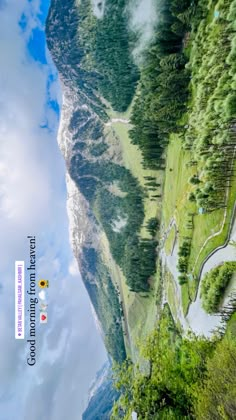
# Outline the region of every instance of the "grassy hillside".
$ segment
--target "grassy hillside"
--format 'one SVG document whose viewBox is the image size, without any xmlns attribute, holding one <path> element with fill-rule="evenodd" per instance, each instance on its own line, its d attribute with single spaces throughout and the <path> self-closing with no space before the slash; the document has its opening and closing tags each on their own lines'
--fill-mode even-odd
<svg viewBox="0 0 236 420">
<path fill-rule="evenodd" d="M 135 359 L 138 357 L 137 350 L 137 343 L 140 339 L 144 339 L 147 335 L 154 327 L 158 314 L 158 304 L 160 304 L 160 269 L 155 275 L 151 284 L 151 290 L 147 293 L 135 293 L 129 290 L 124 275 L 115 262 L 109 254 L 109 246 L 105 237 L 103 239 L 103 259 L 109 267 L 112 273 L 112 277 L 121 293 L 128 325 L 128 331 L 125 335 L 125 340 L 127 353 Z M 158 184 L 161 184 L 163 179 L 163 172 L 143 168 L 141 152 L 137 146 L 132 144 L 129 134 L 130 125 L 122 122 L 112 122 L 112 130 L 108 136 L 111 142 L 111 135 L 119 139 L 122 146 L 122 159 L 126 168 L 130 170 L 133 176 L 135 176 L 146 192 L 144 199 L 144 212 L 145 216 L 140 233 L 142 237 L 151 237 L 145 226 L 150 218 L 160 218 L 161 210 L 161 197 L 153 199 L 153 195 L 157 194 L 161 194 L 161 186 L 156 188 L 156 192 L 149 191 L 147 186 L 145 185 L 147 181 L 145 177 L 150 177 L 154 178 Z M 128 121 L 130 116 L 130 110 L 125 113 L 115 113 L 114 110 L 111 114 L 112 119 L 123 119 Z"/>
<path fill-rule="evenodd" d="M 188 40 L 187 51 L 190 60 L 187 66 L 191 71 L 190 96 L 188 107 L 188 111 L 183 118 L 185 130 L 179 134 L 171 135 L 167 155 L 167 163 L 166 167 L 163 212 L 164 225 L 166 229 L 174 217 L 177 225 L 179 246 L 187 238 L 191 244 L 191 250 L 187 260 L 187 274 L 191 274 L 192 280 L 187 282 L 182 288 L 184 310 L 186 313 L 190 300 L 194 299 L 200 271 L 202 264 L 211 251 L 220 245 L 224 244 L 227 238 L 235 199 L 236 183 L 234 173 L 234 158 L 235 138 L 232 127 L 236 113 L 236 109 L 233 104 L 236 99 L 234 62 L 233 58 L 235 39 L 234 19 L 235 2 L 211 1 L 204 8 L 203 16 L 198 25 L 191 33 Z"/>
</svg>

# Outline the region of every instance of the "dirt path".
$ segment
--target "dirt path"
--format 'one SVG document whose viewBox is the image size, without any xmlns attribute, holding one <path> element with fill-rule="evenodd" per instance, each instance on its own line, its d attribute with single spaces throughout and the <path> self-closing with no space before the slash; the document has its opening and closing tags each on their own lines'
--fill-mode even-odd
<svg viewBox="0 0 236 420">
<path fill-rule="evenodd" d="M 105 126 L 110 126 L 114 123 L 118 123 L 129 124 L 130 122 L 131 121 L 126 119 L 120 118 L 112 118 L 110 121 L 105 124 Z"/>
</svg>

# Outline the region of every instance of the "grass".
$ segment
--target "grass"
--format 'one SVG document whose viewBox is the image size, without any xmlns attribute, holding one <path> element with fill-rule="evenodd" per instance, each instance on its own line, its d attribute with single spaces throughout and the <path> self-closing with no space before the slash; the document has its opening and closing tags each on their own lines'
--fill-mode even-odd
<svg viewBox="0 0 236 420">
<path fill-rule="evenodd" d="M 132 351 L 135 359 L 138 357 L 137 348 L 137 341 L 141 338 L 145 338 L 155 326 L 157 316 L 156 295 L 159 283 L 160 273 L 156 275 L 153 284 L 152 289 L 148 294 L 136 293 L 130 292 L 126 284 L 125 277 L 121 275 L 122 288 L 128 317 L 128 322 L 132 339 Z M 132 144 L 129 137 L 129 125 L 121 123 L 114 123 L 113 128 L 121 143 L 123 159 L 125 165 L 139 181 L 141 185 L 145 188 L 145 176 L 150 176 L 155 177 L 157 182 L 160 183 L 163 176 L 161 172 L 144 169 L 142 165 L 142 157 L 141 152 L 138 147 Z M 144 201 L 145 215 L 143 226 L 140 233 L 142 237 L 148 237 L 150 236 L 145 227 L 146 224 L 150 218 L 160 216 L 161 212 L 161 202 L 157 200 L 151 202 L 151 197 L 154 192 L 147 191 L 147 196 Z"/>
<path fill-rule="evenodd" d="M 236 178 L 232 179 L 227 206 L 227 212 L 225 221 L 223 229 L 220 235 L 217 236 L 209 240 L 207 244 L 204 248 L 200 255 L 200 257 L 195 267 L 194 271 L 195 277 L 199 273 L 202 263 L 210 253 L 213 250 L 219 246 L 224 244 L 227 238 L 233 210 L 235 201 L 236 193 Z M 236 169 L 236 163 L 235 165 L 235 171 Z"/>
<path fill-rule="evenodd" d="M 108 110 L 108 114 L 110 118 L 110 119 L 115 118 L 127 119 L 128 120 L 130 119 L 133 105 L 133 101 L 125 112 L 118 112 L 114 110 L 113 109 L 107 102 Z"/>
<path fill-rule="evenodd" d="M 192 299 L 191 297 L 192 285 L 186 284 L 185 284 L 181 287 L 182 301 L 182 306 L 184 315 L 186 316 L 188 311 L 189 305 L 191 303 Z M 197 286 L 194 287 L 194 293 L 197 287 Z"/>
<path fill-rule="evenodd" d="M 122 296 L 129 331 L 130 341 L 126 335 L 124 337 L 127 354 L 134 360 L 138 360 L 139 356 L 137 343 L 141 339 L 143 339 L 154 329 L 158 315 L 158 311 L 160 280 L 160 269 L 156 274 L 152 281 L 151 289 L 149 293 L 135 293 L 130 291 L 126 283 L 126 279 L 121 270 L 112 258 L 109 247 L 109 244 L 105 234 L 102 234 L 102 248 L 103 252 L 102 257 L 106 265 L 109 267 L 113 281 L 116 286 L 120 291 Z M 143 237 L 151 237 L 147 231 L 145 226 L 149 219 L 153 217 L 160 217 L 161 213 L 161 198 L 151 202 L 152 196 L 155 192 L 147 191 L 145 176 L 151 176 L 155 178 L 158 183 L 162 183 L 163 173 L 159 171 L 147 170 L 142 167 L 142 156 L 138 147 L 132 144 L 129 137 L 129 124 L 119 122 L 115 122 L 107 130 L 110 144 L 115 144 L 115 137 L 119 140 L 122 151 L 122 159 L 123 163 L 139 181 L 142 186 L 145 190 L 146 196 L 144 200 L 145 216 L 144 222 L 140 234 Z M 127 112 L 122 114 L 111 111 L 110 118 L 120 118 L 129 119 L 130 109 Z M 159 187 L 156 192 L 161 194 L 161 190 Z"/>
<path fill-rule="evenodd" d="M 226 338 L 228 336 L 232 336 L 235 340 L 236 338 L 236 313 L 234 313 L 231 317 L 227 324 L 226 334 Z"/>
<path fill-rule="evenodd" d="M 115 262 L 111 254 L 108 240 L 105 234 L 105 232 L 102 232 L 100 240 L 102 252 L 102 259 L 106 266 L 109 267 L 109 271 L 111 274 L 111 278 L 116 288 L 116 289 L 121 290 L 121 288 L 123 292 L 122 281 L 122 274 L 120 269 L 118 266 Z M 132 349 L 129 342 L 127 335 L 124 335 L 125 346 L 126 350 L 127 356 L 131 357 L 132 355 Z M 124 320 L 122 320 L 122 324 L 123 330 L 124 332 L 126 328 L 125 325 Z"/>
<path fill-rule="evenodd" d="M 120 269 L 112 258 L 109 248 L 109 244 L 105 234 L 103 234 L 101 239 L 103 252 L 102 256 L 103 260 L 110 270 L 112 279 L 116 287 L 120 290 L 123 300 L 123 304 L 128 325 L 130 339 L 130 343 L 126 334 L 124 335 L 126 351 L 128 356 L 130 356 L 133 360 L 137 360 L 139 356 L 137 344 L 140 339 L 143 339 L 154 329 L 158 314 L 158 289 L 160 285 L 160 271 L 158 271 L 152 285 L 150 293 L 135 293 L 130 291 L 126 283 L 125 277 Z M 125 326 L 123 323 L 123 330 L 125 330 Z"/>
<path fill-rule="evenodd" d="M 235 39 L 235 32 L 230 26 L 227 17 L 229 11 L 230 3 L 225 1 L 213 2 L 208 2 L 208 16 L 202 21 L 195 38 L 190 55 L 190 63 L 193 74 L 191 85 L 192 91 L 191 105 L 189 113 L 189 117 L 187 134 L 191 136 L 194 132 L 193 145 L 193 149 L 198 149 L 199 144 L 206 135 L 209 134 L 213 145 L 217 138 L 211 130 L 211 126 L 215 127 L 219 121 L 223 124 L 225 120 L 225 99 L 228 93 L 232 92 L 231 84 L 233 71 L 230 67 L 225 67 L 231 47 L 229 40 Z M 227 237 L 230 220 L 235 199 L 236 187 L 235 179 L 233 179 L 227 206 L 227 212 L 226 221 L 221 233 L 207 242 L 199 256 L 199 237 L 206 238 L 221 229 L 224 215 L 224 208 L 208 214 L 195 216 L 194 221 L 195 224 L 193 233 L 192 244 L 192 250 L 189 262 L 189 268 L 193 271 L 193 275 L 198 278 L 201 267 L 203 262 L 212 250 L 224 243 Z M 220 19 L 214 19 L 214 10 L 219 10 L 220 14 Z M 199 173 L 203 168 L 203 164 L 199 163 L 198 168 Z"/>
<path fill-rule="evenodd" d="M 168 302 L 170 310 L 175 321 L 177 327 L 180 332 L 182 329 L 181 322 L 180 324 L 178 313 L 180 302 L 178 302 L 177 297 L 175 281 L 172 274 L 166 269 L 165 270 L 165 288 Z"/>
<path fill-rule="evenodd" d="M 178 230 L 179 242 L 181 244 L 185 236 L 192 238 L 192 244 L 189 262 L 189 270 L 191 271 L 200 249 L 203 244 L 210 234 L 216 232 L 220 229 L 221 223 L 223 219 L 224 210 L 222 209 L 216 211 L 209 214 L 198 215 L 196 204 L 189 201 L 188 196 L 194 187 L 188 182 L 190 177 L 197 173 L 197 166 L 187 166 L 192 158 L 191 153 L 182 149 L 181 140 L 175 135 L 173 135 L 169 144 L 167 156 L 166 174 L 164 192 L 163 211 L 164 224 L 166 228 L 173 216 L 176 221 Z M 192 227 L 187 225 L 193 221 Z M 194 214 L 193 219 L 191 215 Z"/>
<path fill-rule="evenodd" d="M 157 192 L 149 191 L 145 185 L 146 181 L 144 176 L 150 176 L 155 178 L 158 183 L 162 183 L 163 175 L 161 171 L 156 171 L 144 169 L 142 165 L 142 156 L 141 152 L 137 146 L 132 144 L 130 140 L 128 132 L 130 128 L 128 124 L 118 122 L 112 124 L 113 131 L 113 135 L 116 135 L 119 139 L 121 144 L 122 150 L 122 155 L 124 163 L 126 168 L 130 170 L 134 176 L 138 179 L 140 183 L 145 190 L 147 196 L 144 200 L 145 219 L 140 233 L 142 237 L 150 237 L 150 235 L 147 231 L 145 226 L 150 218 L 155 217 L 160 217 L 161 213 L 161 198 L 152 198 L 156 193 L 161 194 L 161 189 L 157 188 Z M 150 201 L 153 199 L 155 201 Z"/>
<path fill-rule="evenodd" d="M 154 282 L 153 289 L 147 294 L 141 294 L 130 292 L 126 284 L 124 276 L 122 279 L 122 286 L 124 293 L 124 299 L 127 311 L 129 328 L 132 340 L 131 347 L 132 345 L 132 354 L 134 359 L 137 360 L 139 356 L 138 349 L 138 342 L 145 339 L 150 332 L 154 329 L 157 319 L 158 313 L 158 309 L 156 299 L 156 295 L 159 283 L 158 275 L 157 274 Z"/>
<path fill-rule="evenodd" d="M 182 233 L 187 235 L 188 231 L 184 228 L 186 220 L 186 215 L 188 212 L 192 212 L 196 210 L 196 206 L 188 201 L 188 194 L 191 190 L 191 187 L 188 182 L 189 178 L 196 173 L 195 167 L 188 167 L 187 165 L 191 159 L 191 155 L 190 152 L 182 150 L 182 144 L 180 138 L 176 135 L 172 135 L 170 141 L 167 152 L 164 193 L 163 208 L 163 217 L 164 227 L 167 228 L 172 218 L 175 217 L 178 226 L 182 225 Z"/>
</svg>

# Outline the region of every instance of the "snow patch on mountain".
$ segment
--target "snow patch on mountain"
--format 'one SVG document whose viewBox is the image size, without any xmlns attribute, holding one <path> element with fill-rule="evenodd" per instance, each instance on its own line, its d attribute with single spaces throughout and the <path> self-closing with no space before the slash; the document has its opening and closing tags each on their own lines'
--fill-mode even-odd
<svg viewBox="0 0 236 420">
<path fill-rule="evenodd" d="M 61 151 L 64 157 L 67 164 L 67 166 L 71 157 L 73 144 L 72 133 L 68 130 L 68 126 L 70 119 L 73 114 L 74 110 L 74 105 L 73 96 L 75 96 L 69 89 L 64 86 L 63 87 L 62 108 L 57 140 Z"/>
<path fill-rule="evenodd" d="M 84 210 L 82 205 L 81 207 L 82 198 L 80 193 L 75 183 L 67 172 L 66 176 L 67 196 L 67 211 L 69 222 L 69 233 L 70 243 L 74 253 L 77 258 L 80 253 L 82 247 L 85 240 L 85 234 L 84 229 L 82 229 L 81 223 L 84 219 Z"/>
<path fill-rule="evenodd" d="M 87 108 L 87 105 L 79 105 L 78 95 L 71 89 L 63 85 L 63 96 L 61 116 L 57 140 L 61 151 L 65 159 L 67 168 L 68 168 L 66 175 L 67 199 L 67 211 L 69 222 L 69 236 L 72 249 L 76 258 L 80 263 L 80 258 L 82 254 L 82 248 L 85 246 L 92 246 L 96 247 L 98 229 L 90 215 L 89 205 L 86 200 L 69 174 L 69 170 L 71 159 L 73 155 L 73 146 L 75 141 L 73 138 L 74 133 L 69 128 L 71 118 L 74 112 L 81 108 Z"/>
</svg>

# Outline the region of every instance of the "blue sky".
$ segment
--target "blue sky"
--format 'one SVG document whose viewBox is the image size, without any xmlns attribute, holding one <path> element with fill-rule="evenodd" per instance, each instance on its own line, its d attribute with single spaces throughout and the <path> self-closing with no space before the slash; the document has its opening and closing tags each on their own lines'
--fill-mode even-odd
<svg viewBox="0 0 236 420">
<path fill-rule="evenodd" d="M 1 53 L 0 76 L 0 218 L 1 230 L 0 247 L 1 259 L 0 268 L 2 288 L 0 290 L 0 340 L 1 344 L 0 363 L 0 420 L 13 420 L 17 412 L 18 420 L 62 420 L 66 418 L 78 420 L 86 403 L 86 393 L 95 373 L 106 359 L 106 353 L 101 339 L 95 327 L 89 300 L 81 280 L 69 245 L 68 224 L 66 206 L 65 165 L 57 144 L 57 133 L 61 96 L 59 80 L 48 53 L 45 49 L 44 23 L 48 8 L 49 2 L 44 0 L 9 0 L 0 3 L 0 47 Z M 28 235 L 36 235 L 37 243 L 37 275 L 51 280 L 47 294 L 49 307 L 48 311 L 49 321 L 44 329 L 37 327 L 37 364 L 31 368 L 25 363 L 28 349 L 25 341 L 16 341 L 14 337 L 14 260 L 28 260 Z"/>
</svg>

